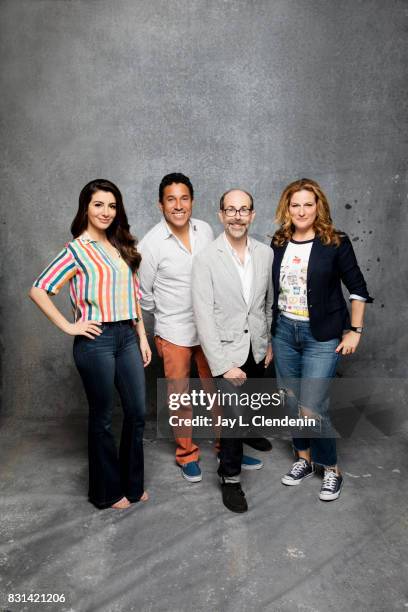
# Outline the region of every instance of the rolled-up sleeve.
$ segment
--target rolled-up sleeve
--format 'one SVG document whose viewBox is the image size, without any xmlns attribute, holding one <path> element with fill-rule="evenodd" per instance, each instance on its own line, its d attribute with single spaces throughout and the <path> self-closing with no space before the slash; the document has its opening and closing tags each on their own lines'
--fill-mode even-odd
<svg viewBox="0 0 408 612">
<path fill-rule="evenodd" d="M 338 252 L 338 262 L 340 277 L 350 294 L 350 299 L 361 299 L 369 303 L 373 302 L 373 298 L 369 295 L 364 277 L 360 269 L 350 240 L 346 234 L 341 239 L 341 243 Z"/>
<path fill-rule="evenodd" d="M 355 294 L 351 294 L 350 293 L 349 298 L 350 301 L 355 300 L 365 302 L 367 301 L 366 298 L 359 296 Z"/>
<path fill-rule="evenodd" d="M 54 295 L 58 294 L 60 290 L 77 272 L 77 265 L 74 257 L 68 246 L 66 246 L 43 271 L 34 282 L 33 286 L 44 290 L 49 294 Z"/>
</svg>

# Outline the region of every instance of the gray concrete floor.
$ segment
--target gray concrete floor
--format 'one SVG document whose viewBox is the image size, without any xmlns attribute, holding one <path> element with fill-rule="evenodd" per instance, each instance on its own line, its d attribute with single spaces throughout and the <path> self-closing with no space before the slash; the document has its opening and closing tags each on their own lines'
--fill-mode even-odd
<svg viewBox="0 0 408 612">
<path fill-rule="evenodd" d="M 338 502 L 322 503 L 318 498 L 320 479 L 316 476 L 295 489 L 282 486 L 279 479 L 292 461 L 288 442 L 276 439 L 271 454 L 254 453 L 264 459 L 265 469 L 242 475 L 250 509 L 246 515 L 234 515 L 223 508 L 216 475 L 216 464 L 210 442 L 202 441 L 203 482 L 192 485 L 183 480 L 173 460 L 173 445 L 168 441 L 145 440 L 146 484 L 151 500 L 122 511 L 94 509 L 87 500 L 86 422 L 81 420 L 27 421 L 18 423 L 10 419 L 3 422 L 0 437 L 1 491 L 0 564 L 0 610 L 110 611 L 235 612 L 248 611 L 315 612 L 363 610 L 386 611 L 407 609 L 407 527 L 406 439 L 399 437 L 377 439 L 375 444 L 355 439 L 340 441 L 341 464 L 345 475 L 345 486 Z M 66 604 L 7 603 L 7 593 L 65 593 Z"/>
</svg>

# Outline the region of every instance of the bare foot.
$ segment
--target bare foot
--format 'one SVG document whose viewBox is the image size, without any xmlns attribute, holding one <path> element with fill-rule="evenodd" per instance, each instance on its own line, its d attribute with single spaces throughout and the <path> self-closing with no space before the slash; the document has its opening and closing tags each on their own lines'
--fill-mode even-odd
<svg viewBox="0 0 408 612">
<path fill-rule="evenodd" d="M 149 500 L 149 495 L 147 491 L 144 491 L 144 492 L 139 501 L 145 502 Z"/>
<path fill-rule="evenodd" d="M 129 507 L 130 507 L 131 503 L 129 501 L 126 497 L 123 497 L 117 502 L 111 506 L 111 508 L 118 509 L 125 509 Z"/>
</svg>

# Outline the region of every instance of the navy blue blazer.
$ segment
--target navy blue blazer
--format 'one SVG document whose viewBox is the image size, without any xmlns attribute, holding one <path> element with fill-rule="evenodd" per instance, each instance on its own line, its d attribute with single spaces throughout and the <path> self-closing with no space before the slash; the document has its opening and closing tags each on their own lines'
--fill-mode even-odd
<svg viewBox="0 0 408 612">
<path fill-rule="evenodd" d="M 307 298 L 311 332 L 315 339 L 319 341 L 325 341 L 342 337 L 342 332 L 350 327 L 350 316 L 341 288 L 341 280 L 351 294 L 355 294 L 366 299 L 368 304 L 374 300 L 369 296 L 365 280 L 359 266 L 350 240 L 347 235 L 341 233 L 341 244 L 337 247 L 332 245 L 324 246 L 317 236 L 313 241 L 308 265 L 307 280 Z M 274 258 L 272 272 L 274 288 L 273 320 L 271 328 L 272 336 L 275 332 L 278 313 L 278 301 L 280 285 L 280 270 L 282 261 L 287 245 L 279 246 L 274 245 L 272 240 L 271 246 L 274 252 Z"/>
</svg>

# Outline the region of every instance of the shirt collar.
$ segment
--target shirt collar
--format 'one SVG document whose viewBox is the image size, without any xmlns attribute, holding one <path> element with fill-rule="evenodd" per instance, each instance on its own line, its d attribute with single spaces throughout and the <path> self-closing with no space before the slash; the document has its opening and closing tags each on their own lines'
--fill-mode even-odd
<svg viewBox="0 0 408 612">
<path fill-rule="evenodd" d="M 90 243 L 92 242 L 96 243 L 97 241 L 92 238 L 86 230 L 77 238 L 81 241 L 86 243 Z"/>
<path fill-rule="evenodd" d="M 169 227 L 167 223 L 165 218 L 163 217 L 161 221 L 163 232 L 164 238 L 166 239 L 172 236 L 175 236 Z M 197 227 L 192 218 L 190 218 L 189 222 L 189 226 L 190 234 L 193 230 L 195 232 L 197 231 Z"/>
<path fill-rule="evenodd" d="M 223 233 L 224 240 L 231 253 L 232 253 L 237 256 L 237 253 L 229 241 L 226 235 L 225 230 Z M 252 251 L 252 246 L 253 246 L 249 236 L 247 234 L 246 252 L 251 253 Z"/>
</svg>

